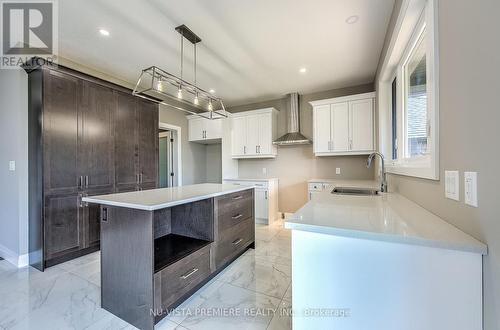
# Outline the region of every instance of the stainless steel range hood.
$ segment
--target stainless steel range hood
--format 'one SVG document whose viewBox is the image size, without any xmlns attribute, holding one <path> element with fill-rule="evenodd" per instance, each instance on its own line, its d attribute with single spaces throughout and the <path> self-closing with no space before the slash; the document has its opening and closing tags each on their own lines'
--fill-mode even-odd
<svg viewBox="0 0 500 330">
<path fill-rule="evenodd" d="M 299 102 L 299 97 L 298 93 L 292 93 L 288 95 L 290 104 L 286 111 L 287 119 L 287 133 L 276 140 L 272 143 L 279 146 L 296 145 L 310 144 L 312 142 L 300 133 L 300 125 Z"/>
</svg>

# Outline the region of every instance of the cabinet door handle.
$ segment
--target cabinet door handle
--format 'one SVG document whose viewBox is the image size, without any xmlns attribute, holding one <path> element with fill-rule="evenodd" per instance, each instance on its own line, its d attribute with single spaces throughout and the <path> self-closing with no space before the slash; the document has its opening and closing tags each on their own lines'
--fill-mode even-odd
<svg viewBox="0 0 500 330">
<path fill-rule="evenodd" d="M 255 151 L 256 149 L 256 153 L 258 153 L 258 147 L 257 145 Z"/>
<path fill-rule="evenodd" d="M 81 194 L 78 195 L 79 204 L 79 208 L 82 208 L 83 206 L 83 200 L 82 202 L 83 195 Z"/>
<path fill-rule="evenodd" d="M 233 197 L 233 200 L 238 200 L 242 198 L 243 196 L 240 195 L 238 196 Z"/>
<path fill-rule="evenodd" d="M 236 220 L 237 219 L 241 218 L 243 216 L 240 212 L 240 214 L 238 214 L 234 216 L 232 216 L 232 219 Z"/>
<path fill-rule="evenodd" d="M 192 270 L 185 274 L 181 276 L 180 277 L 180 278 L 185 280 L 186 279 L 193 275 L 194 274 L 200 269 L 196 268 L 193 268 Z"/>
<path fill-rule="evenodd" d="M 142 171 L 139 175 L 139 183 L 143 183 L 143 174 Z"/>
<path fill-rule="evenodd" d="M 240 238 L 232 242 L 233 245 L 237 245 L 241 243 L 243 240 L 244 239 Z"/>
<path fill-rule="evenodd" d="M 244 146 L 244 154 L 246 154 L 246 146 Z"/>
<path fill-rule="evenodd" d="M 85 187 L 87 188 L 89 185 L 89 177 L 87 174 L 85 177 Z"/>
<path fill-rule="evenodd" d="M 268 193 L 269 192 L 265 191 L 265 198 L 267 201 L 268 197 Z"/>
<path fill-rule="evenodd" d="M 80 176 L 78 179 L 78 187 L 79 189 L 83 188 L 83 176 Z"/>
<path fill-rule="evenodd" d="M 101 214 L 101 221 L 103 222 L 107 222 L 108 218 L 108 209 L 105 207 L 104 207 L 100 210 L 102 211 Z"/>
</svg>

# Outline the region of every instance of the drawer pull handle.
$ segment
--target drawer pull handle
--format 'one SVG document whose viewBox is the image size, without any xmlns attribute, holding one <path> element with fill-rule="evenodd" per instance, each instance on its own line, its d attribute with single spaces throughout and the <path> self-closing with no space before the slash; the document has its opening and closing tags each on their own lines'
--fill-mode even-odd
<svg viewBox="0 0 500 330">
<path fill-rule="evenodd" d="M 233 200 L 238 200 L 242 198 L 243 196 L 240 195 L 238 196 L 233 197 Z"/>
<path fill-rule="evenodd" d="M 243 216 L 240 212 L 240 214 L 238 214 L 234 216 L 232 216 L 232 219 L 238 219 L 242 217 Z"/>
<path fill-rule="evenodd" d="M 187 273 L 179 277 L 182 279 L 186 279 L 193 275 L 194 274 L 200 269 L 197 268 L 195 268 L 193 269 Z"/>
<path fill-rule="evenodd" d="M 233 245 L 237 245 L 241 243 L 243 240 L 244 239 L 240 238 L 232 242 Z"/>
</svg>

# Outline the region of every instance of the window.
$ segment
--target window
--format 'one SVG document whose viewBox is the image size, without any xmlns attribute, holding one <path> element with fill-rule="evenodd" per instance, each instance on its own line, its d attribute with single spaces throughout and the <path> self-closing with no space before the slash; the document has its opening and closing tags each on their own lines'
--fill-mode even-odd
<svg viewBox="0 0 500 330">
<path fill-rule="evenodd" d="M 401 11 L 402 18 L 398 18 L 401 23 L 395 30 L 391 38 L 392 48 L 388 50 L 378 77 L 379 126 L 381 135 L 380 142 L 380 149 L 386 157 L 392 159 L 387 166 L 387 172 L 430 179 L 439 179 L 438 128 L 438 85 L 436 28 L 437 24 L 435 14 L 436 0 L 409 0 L 411 9 Z"/>
<path fill-rule="evenodd" d="M 397 92 L 397 78 L 394 78 L 391 88 L 391 106 L 392 114 L 391 112 L 392 121 L 391 125 L 392 131 L 392 158 L 393 160 L 397 160 L 398 156 L 397 151 L 397 96 L 396 98 Z"/>
<path fill-rule="evenodd" d="M 404 79 L 404 102 L 403 106 L 405 125 L 405 134 L 404 138 L 405 150 L 404 158 L 409 159 L 428 155 L 428 132 L 427 107 L 426 58 L 425 35 L 425 29 L 420 35 L 417 43 L 410 53 L 406 61 L 403 65 L 402 71 Z"/>
</svg>

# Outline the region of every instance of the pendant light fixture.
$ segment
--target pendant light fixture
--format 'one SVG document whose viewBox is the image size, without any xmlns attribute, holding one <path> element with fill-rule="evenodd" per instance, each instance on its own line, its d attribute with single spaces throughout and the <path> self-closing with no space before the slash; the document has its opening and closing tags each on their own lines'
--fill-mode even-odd
<svg viewBox="0 0 500 330">
<path fill-rule="evenodd" d="M 181 55 L 180 64 L 180 77 L 163 70 L 156 66 L 152 66 L 143 70 L 142 71 L 133 91 L 133 95 L 143 98 L 192 114 L 209 119 L 213 119 L 228 118 L 228 113 L 225 109 L 222 99 L 215 96 L 214 94 L 204 90 L 197 85 L 197 44 L 202 40 L 185 25 L 180 25 L 174 29 L 181 35 L 180 50 Z M 184 38 L 193 44 L 194 58 L 194 79 L 193 83 L 185 81 L 183 76 L 184 72 Z"/>
</svg>

